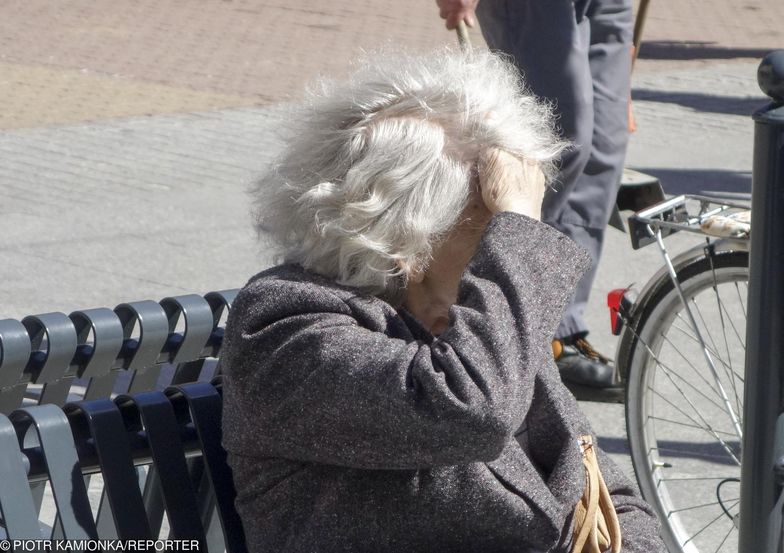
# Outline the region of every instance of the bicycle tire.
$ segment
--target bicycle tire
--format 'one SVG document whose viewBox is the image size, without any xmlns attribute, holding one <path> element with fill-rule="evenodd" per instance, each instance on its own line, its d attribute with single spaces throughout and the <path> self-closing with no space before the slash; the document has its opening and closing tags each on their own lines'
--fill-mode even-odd
<svg viewBox="0 0 784 553">
<path fill-rule="evenodd" d="M 737 552 L 737 505 L 735 493 L 739 488 L 741 440 L 729 412 L 733 409 L 738 419 L 742 418 L 743 370 L 745 363 L 745 301 L 748 279 L 748 253 L 744 251 L 715 252 L 708 247 L 704 256 L 689 261 L 677 271 L 678 280 L 713 360 L 722 386 L 718 385 L 692 328 L 676 288 L 668 274 L 661 274 L 644 303 L 637 307 L 627 335 L 632 340 L 619 349 L 625 356 L 619 360 L 627 378 L 626 421 L 633 466 L 643 496 L 654 507 L 662 522 L 662 535 L 670 553 Z M 727 409 L 721 394 L 723 388 L 731 407 Z"/>
</svg>

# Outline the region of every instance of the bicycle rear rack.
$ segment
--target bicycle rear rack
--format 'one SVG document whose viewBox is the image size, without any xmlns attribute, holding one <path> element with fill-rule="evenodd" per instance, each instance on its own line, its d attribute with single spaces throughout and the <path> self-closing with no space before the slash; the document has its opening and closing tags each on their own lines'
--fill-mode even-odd
<svg viewBox="0 0 784 553">
<path fill-rule="evenodd" d="M 629 217 L 629 229 L 632 246 L 635 250 L 656 242 L 656 234 L 660 232 L 662 239 L 678 231 L 685 231 L 703 235 L 708 234 L 700 227 L 708 218 L 750 209 L 749 205 L 705 196 L 684 194 L 677 196 L 636 213 Z M 699 211 L 695 214 L 689 210 L 694 201 L 699 203 Z"/>
</svg>

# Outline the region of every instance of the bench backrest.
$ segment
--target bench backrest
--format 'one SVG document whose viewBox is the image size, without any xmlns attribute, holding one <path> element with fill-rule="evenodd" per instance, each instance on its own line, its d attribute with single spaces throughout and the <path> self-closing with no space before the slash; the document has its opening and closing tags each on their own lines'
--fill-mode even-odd
<svg viewBox="0 0 784 553">
<path fill-rule="evenodd" d="M 212 383 L 200 382 L 108 398 L 70 403 L 61 408 L 52 404 L 18 408 L 8 416 L 0 415 L 0 507 L 3 519 L 0 534 L 11 540 L 52 539 L 189 540 L 192 550 L 245 553 L 246 549 L 242 526 L 233 504 L 235 495 L 231 474 L 221 442 L 221 399 L 219 378 Z M 48 527 L 38 519 L 48 481 L 56 514 Z M 100 473 L 102 482 L 94 477 Z"/>
<path fill-rule="evenodd" d="M 8 414 L 22 405 L 43 404 L 63 405 L 74 398 L 92 399 L 109 397 L 119 392 L 134 393 L 202 379 L 209 379 L 218 368 L 214 360 L 218 355 L 223 335 L 222 323 L 238 290 L 227 290 L 207 294 L 166 297 L 158 303 L 151 300 L 123 303 L 113 309 L 103 308 L 80 310 L 67 315 L 59 312 L 28 316 L 21 320 L 11 319 L 0 320 L 0 413 Z"/>
</svg>

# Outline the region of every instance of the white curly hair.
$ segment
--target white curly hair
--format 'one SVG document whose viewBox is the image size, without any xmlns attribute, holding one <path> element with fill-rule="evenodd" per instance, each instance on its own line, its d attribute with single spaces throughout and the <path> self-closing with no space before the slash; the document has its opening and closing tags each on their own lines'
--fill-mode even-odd
<svg viewBox="0 0 784 553">
<path fill-rule="evenodd" d="M 566 144 L 556 136 L 551 108 L 527 93 L 518 72 L 509 60 L 488 51 L 476 49 L 469 56 L 456 49 L 445 48 L 423 55 L 385 52 L 365 55 L 347 81 L 322 81 L 307 92 L 306 99 L 287 119 L 284 151 L 267 173 L 253 185 L 257 229 L 278 247 L 278 261 L 296 264 L 368 293 L 394 300 L 405 288 L 409 271 L 425 271 L 434 246 L 458 223 L 469 196 L 480 150 L 496 146 L 524 159 L 537 160 L 548 178 L 555 174 L 555 163 Z"/>
</svg>

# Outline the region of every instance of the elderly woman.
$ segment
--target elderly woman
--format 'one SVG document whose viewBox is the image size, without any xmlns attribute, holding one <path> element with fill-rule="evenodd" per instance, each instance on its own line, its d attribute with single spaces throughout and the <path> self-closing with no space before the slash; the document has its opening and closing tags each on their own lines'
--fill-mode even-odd
<svg viewBox="0 0 784 553">
<path fill-rule="evenodd" d="M 228 320 L 222 356 L 225 374 L 224 441 L 234 473 L 238 505 L 251 552 L 316 552 L 423 553 L 564 551 L 570 549 L 574 509 L 586 488 L 578 436 L 591 430 L 554 366 L 550 342 L 572 287 L 589 262 L 586 252 L 538 220 L 545 181 L 564 146 L 554 136 L 549 110 L 524 92 L 513 66 L 486 51 L 471 55 L 442 51 L 421 57 L 397 55 L 368 59 L 346 84 L 326 84 L 311 93 L 303 111 L 290 119 L 295 126 L 279 163 L 257 184 L 259 225 L 279 246 L 285 263 L 254 276 L 237 297 Z M 601 453 L 599 462 L 619 517 L 625 552 L 664 552 L 654 516 L 617 468 Z"/>
</svg>

